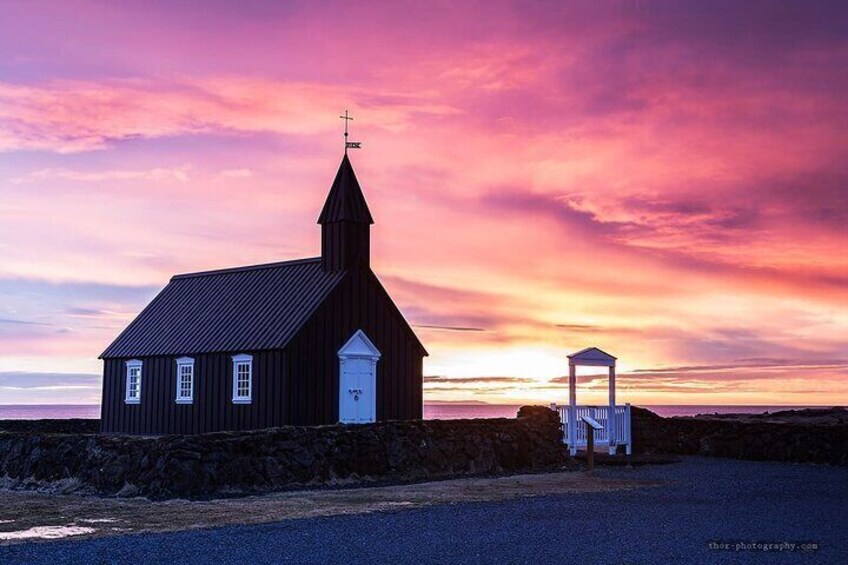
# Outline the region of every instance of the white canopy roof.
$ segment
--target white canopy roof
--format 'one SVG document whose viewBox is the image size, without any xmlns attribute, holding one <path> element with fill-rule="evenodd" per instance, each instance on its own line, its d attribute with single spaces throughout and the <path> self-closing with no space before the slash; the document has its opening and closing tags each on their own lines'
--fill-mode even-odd
<svg viewBox="0 0 848 565">
<path fill-rule="evenodd" d="M 575 366 L 579 365 L 590 366 L 604 366 L 611 367 L 615 366 L 616 361 L 615 357 L 603 351 L 596 347 L 589 347 L 568 356 L 570 365 Z"/>
</svg>

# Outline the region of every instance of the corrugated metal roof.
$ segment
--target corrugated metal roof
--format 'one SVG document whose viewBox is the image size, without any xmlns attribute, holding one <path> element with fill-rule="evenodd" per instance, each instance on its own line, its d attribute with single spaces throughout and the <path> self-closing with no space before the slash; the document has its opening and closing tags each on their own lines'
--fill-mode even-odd
<svg viewBox="0 0 848 565">
<path fill-rule="evenodd" d="M 101 358 L 188 354 L 283 348 L 329 293 L 344 277 L 345 271 L 330 272 L 323 270 L 320 257 L 300 260 L 173 276 L 170 282 L 101 355 Z"/>
<path fill-rule="evenodd" d="M 317 223 L 322 224 L 339 221 L 346 221 L 373 224 L 374 222 L 359 184 L 347 155 L 345 155 L 341 163 Z"/>
</svg>

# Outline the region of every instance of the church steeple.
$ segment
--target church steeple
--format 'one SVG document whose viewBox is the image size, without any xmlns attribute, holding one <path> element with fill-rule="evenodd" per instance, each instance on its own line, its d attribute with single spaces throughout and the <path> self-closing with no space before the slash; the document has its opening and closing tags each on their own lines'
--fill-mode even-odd
<svg viewBox="0 0 848 565">
<path fill-rule="evenodd" d="M 370 258 L 370 225 L 374 223 L 363 194 L 347 154 L 343 158 L 318 221 L 322 228 L 322 262 L 325 269 L 329 271 L 343 270 L 355 266 L 369 267 Z"/>
</svg>

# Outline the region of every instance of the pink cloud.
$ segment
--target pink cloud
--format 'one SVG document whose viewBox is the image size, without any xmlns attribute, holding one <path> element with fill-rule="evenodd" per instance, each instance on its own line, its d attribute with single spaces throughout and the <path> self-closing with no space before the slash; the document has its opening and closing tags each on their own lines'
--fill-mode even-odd
<svg viewBox="0 0 848 565">
<path fill-rule="evenodd" d="M 147 80 L 113 80 L 102 82 L 56 81 L 45 85 L 31 86 L 0 83 L 0 151 L 27 150 L 48 150 L 69 153 L 104 149 L 114 142 L 139 137 L 153 138 L 227 131 L 247 133 L 268 132 L 286 135 L 307 135 L 326 134 L 337 131 L 336 113 L 352 101 L 366 108 L 372 106 L 371 95 L 361 88 L 349 89 L 343 96 L 336 87 L 314 84 L 302 84 L 234 76 L 183 80 L 169 83 Z M 443 115 L 457 112 L 451 107 L 418 97 L 394 95 L 391 103 L 380 102 L 372 115 L 373 121 L 388 129 L 404 127 L 412 114 Z"/>
<path fill-rule="evenodd" d="M 65 336 L 38 327 L 17 328 L 2 359 L 22 350 L 48 364 L 55 355 L 95 356 L 115 319 L 106 312 L 135 312 L 145 301 L 136 295 L 106 304 L 69 304 L 92 312 L 85 317 L 54 306 L 67 290 L 38 286 L 38 281 L 160 287 L 176 272 L 315 255 L 318 251 L 316 217 L 340 156 L 339 111 L 354 111 L 353 135 L 366 147 L 352 158 L 377 222 L 373 234 L 375 268 L 428 345 L 432 370 L 451 379 L 495 374 L 536 382 L 502 382 L 489 392 L 501 400 L 556 393 L 547 380 L 562 374 L 563 353 L 593 344 L 611 349 L 621 357 L 623 373 L 645 367 L 729 366 L 712 372 L 718 382 L 745 357 L 836 358 L 848 337 L 845 185 L 846 139 L 844 8 L 764 2 L 719 5 L 707 10 L 676 2 L 634 6 L 492 2 L 452 6 L 343 4 L 320 7 L 296 4 L 213 6 L 201 11 L 167 5 L 107 10 L 94 3 L 70 7 L 44 4 L 9 8 L 0 25 L 0 150 L 6 158 L 0 166 L 0 277 L 37 286 L 41 301 L 26 302 L 27 318 L 74 330 Z M 707 397 L 711 378 L 674 371 L 633 380 L 629 394 L 680 401 L 687 394 Z M 779 391 L 813 390 L 770 368 L 757 368 L 763 376 L 724 386 L 721 398 L 773 398 Z M 462 392 L 486 396 L 485 382 L 439 383 L 443 400 Z M 1 306 L 23 300 L 8 289 L 0 301 L 0 318 L 19 319 Z M 838 369 L 827 367 L 825 381 L 837 391 Z M 808 367 L 799 378 L 814 381 L 817 369 Z"/>
</svg>

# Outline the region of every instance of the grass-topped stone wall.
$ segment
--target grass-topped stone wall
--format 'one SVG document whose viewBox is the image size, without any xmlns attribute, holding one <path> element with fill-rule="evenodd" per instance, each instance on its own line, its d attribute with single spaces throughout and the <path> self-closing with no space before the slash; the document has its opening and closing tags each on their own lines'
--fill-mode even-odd
<svg viewBox="0 0 848 565">
<path fill-rule="evenodd" d="M 544 470 L 562 467 L 567 461 L 557 414 L 543 407 L 522 407 L 517 418 L 428 421 L 393 421 L 362 425 L 337 425 L 310 427 L 284 427 L 244 432 L 221 432 L 199 435 L 150 437 L 35 431 L 0 431 L 0 475 L 12 487 L 42 487 L 55 485 L 107 495 L 192 498 L 265 492 L 301 485 L 327 485 L 371 481 L 395 481 Z"/>
</svg>

